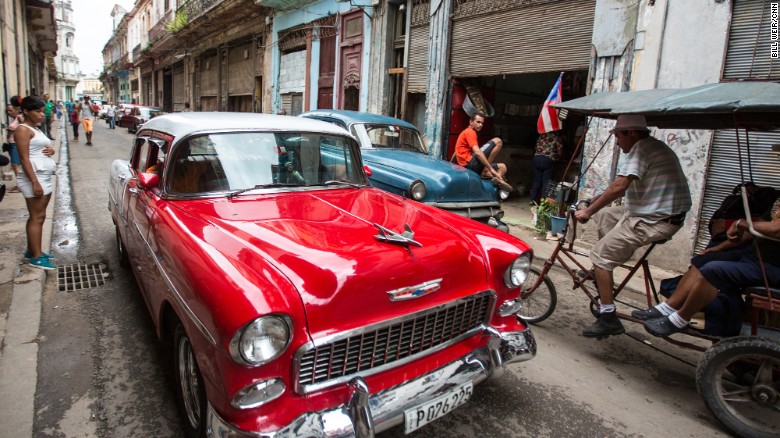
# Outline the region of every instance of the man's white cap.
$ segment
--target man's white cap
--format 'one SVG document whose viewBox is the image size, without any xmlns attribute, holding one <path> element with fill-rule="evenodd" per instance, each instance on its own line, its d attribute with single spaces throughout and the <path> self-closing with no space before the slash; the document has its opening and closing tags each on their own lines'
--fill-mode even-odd
<svg viewBox="0 0 780 438">
<path fill-rule="evenodd" d="M 615 127 L 609 133 L 613 133 L 616 131 L 629 131 L 633 130 L 642 131 L 640 130 L 648 131 L 647 123 L 645 116 L 641 115 L 619 115 Z"/>
</svg>

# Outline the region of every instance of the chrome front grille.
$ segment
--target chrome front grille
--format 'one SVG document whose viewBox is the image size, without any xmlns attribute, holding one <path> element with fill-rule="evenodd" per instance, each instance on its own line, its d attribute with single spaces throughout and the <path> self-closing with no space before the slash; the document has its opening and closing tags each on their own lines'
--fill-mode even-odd
<svg viewBox="0 0 780 438">
<path fill-rule="evenodd" d="M 320 345 L 303 347 L 298 354 L 298 391 L 308 392 L 346 380 L 356 375 L 363 375 L 400 364 L 453 343 L 481 328 L 489 316 L 489 312 L 492 307 L 493 295 L 489 291 L 461 300 L 371 327 L 366 327 L 358 331 L 338 335 L 330 338 Z"/>
</svg>

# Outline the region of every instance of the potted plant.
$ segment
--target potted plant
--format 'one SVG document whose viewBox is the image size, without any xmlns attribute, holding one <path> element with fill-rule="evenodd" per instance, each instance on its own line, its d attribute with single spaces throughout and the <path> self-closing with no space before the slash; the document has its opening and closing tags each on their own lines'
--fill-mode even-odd
<svg viewBox="0 0 780 438">
<path fill-rule="evenodd" d="M 535 218 L 534 225 L 537 232 L 542 235 L 546 233 L 550 228 L 551 220 L 551 216 L 558 211 L 558 204 L 553 198 L 543 198 L 535 208 Z"/>
</svg>

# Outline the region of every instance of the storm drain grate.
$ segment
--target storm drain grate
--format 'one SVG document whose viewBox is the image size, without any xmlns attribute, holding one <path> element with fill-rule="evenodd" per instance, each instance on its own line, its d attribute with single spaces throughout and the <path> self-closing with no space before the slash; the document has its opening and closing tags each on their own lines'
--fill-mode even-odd
<svg viewBox="0 0 780 438">
<path fill-rule="evenodd" d="M 79 263 L 62 266 L 57 267 L 58 277 L 58 289 L 62 292 L 68 292 L 86 289 L 99 286 L 105 284 L 109 274 L 105 265 L 100 263 L 88 264 Z"/>
</svg>

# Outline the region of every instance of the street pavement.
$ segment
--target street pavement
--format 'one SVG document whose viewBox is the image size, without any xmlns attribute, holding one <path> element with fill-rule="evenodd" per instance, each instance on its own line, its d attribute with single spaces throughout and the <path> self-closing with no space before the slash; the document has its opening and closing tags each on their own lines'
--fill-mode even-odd
<svg viewBox="0 0 780 438">
<path fill-rule="evenodd" d="M 57 282 L 57 271 L 45 271 L 29 267 L 22 258 L 26 245 L 25 227 L 27 212 L 23 196 L 19 193 L 8 193 L 0 205 L 0 231 L 2 235 L 0 258 L 0 423 L 3 436 L 30 437 L 33 433 L 34 409 L 38 364 L 38 340 L 41 317 L 41 298 L 47 281 Z M 537 264 L 547 258 L 554 248 L 556 241 L 546 240 L 531 228 L 531 213 L 525 198 L 519 198 L 503 204 L 506 215 L 504 219 L 510 226 L 510 233 L 526 241 L 534 251 Z M 43 247 L 45 252 L 50 252 L 54 208 L 56 201 L 53 195 L 48 207 L 43 233 Z M 56 139 L 52 145 L 58 153 L 52 158 L 59 161 L 59 153 L 67 153 L 67 140 L 63 145 L 59 139 L 66 138 L 63 125 L 55 121 L 54 130 Z M 638 290 L 643 290 L 643 279 L 637 275 L 629 287 Z M 654 278 L 666 278 L 675 274 L 653 268 Z M 14 180 L 5 182 L 8 188 L 15 186 Z M 54 195 L 58 192 L 55 179 Z"/>
</svg>

